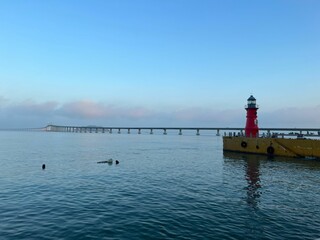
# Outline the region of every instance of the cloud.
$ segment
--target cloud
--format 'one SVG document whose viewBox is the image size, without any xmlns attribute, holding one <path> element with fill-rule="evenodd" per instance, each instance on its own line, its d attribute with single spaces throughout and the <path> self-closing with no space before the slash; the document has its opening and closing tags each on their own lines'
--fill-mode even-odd
<svg viewBox="0 0 320 240">
<path fill-rule="evenodd" d="M 204 124 L 207 126 L 222 127 L 220 126 L 226 127 L 231 125 L 235 126 L 239 126 L 239 122 L 245 122 L 245 115 L 244 111 L 239 109 L 235 110 L 230 109 L 226 110 L 217 109 L 211 108 L 194 107 L 190 108 L 184 108 L 173 112 L 173 118 L 177 121 L 189 122 L 195 124 L 197 123 Z"/>
<path fill-rule="evenodd" d="M 57 102 L 50 101 L 52 102 L 37 103 L 31 100 L 27 100 L 22 102 L 11 105 L 7 107 L 8 112 L 10 115 L 14 115 L 33 116 L 31 117 L 38 116 L 46 116 L 54 114 L 54 113 L 58 106 Z"/>
<path fill-rule="evenodd" d="M 74 102 L 66 103 L 57 111 L 60 115 L 69 117 L 74 118 L 85 118 L 90 119 L 97 118 L 106 117 L 109 113 L 105 106 L 103 104 L 94 102 L 89 100 L 81 100 L 83 101 L 78 101 Z"/>
<path fill-rule="evenodd" d="M 312 107 L 306 107 L 302 108 L 294 107 L 277 109 L 270 112 L 260 113 L 260 126 L 269 127 L 305 127 L 320 128 L 320 105 Z"/>
<path fill-rule="evenodd" d="M 58 102 L 50 102 L 38 103 L 32 100 L 27 100 L 20 102 L 12 102 L 4 97 L 0 97 L 0 128 L 31 127 L 41 127 L 46 123 L 53 117 L 58 106 Z"/>
<path fill-rule="evenodd" d="M 53 101 L 44 102 L 40 103 L 30 99 L 19 102 L 11 102 L 3 97 L 0 96 L 0 122 L 1 128 L 18 127 L 41 127 L 49 123 L 53 123 L 57 124 L 66 125 L 70 124 L 75 125 L 92 124 L 107 125 L 127 125 L 139 123 L 140 124 L 148 124 L 152 118 L 160 120 L 159 113 L 141 106 L 124 106 L 99 102 L 88 100 L 84 100 L 61 103 Z"/>
<path fill-rule="evenodd" d="M 4 98 L 6 97 L 0 96 L 0 107 L 4 106 L 8 101 L 8 99 Z"/>
<path fill-rule="evenodd" d="M 55 101 L 39 102 L 32 100 L 27 100 L 19 102 L 12 102 L 4 97 L 0 97 L 0 122 L 1 128 L 14 127 L 42 127 L 49 123 L 61 125 L 89 125 L 112 126 L 117 126 L 176 127 L 245 127 L 246 114 L 244 109 L 221 109 L 198 107 L 172 108 L 156 109 L 152 109 L 141 106 L 137 106 L 110 104 L 88 100 L 83 100 L 61 103 Z M 267 112 L 259 110 L 258 114 L 259 124 L 260 127 L 320 127 L 320 104 L 319 106 L 304 108 L 285 108 Z"/>
<path fill-rule="evenodd" d="M 119 117 L 131 119 L 144 118 L 148 117 L 152 115 L 152 111 L 142 107 L 123 107 L 114 105 L 110 105 L 99 102 L 95 102 L 90 100 L 82 100 L 80 101 L 76 101 L 63 104 L 57 111 L 59 115 L 66 117 L 73 118 L 95 119 L 110 118 L 119 118 Z"/>
</svg>

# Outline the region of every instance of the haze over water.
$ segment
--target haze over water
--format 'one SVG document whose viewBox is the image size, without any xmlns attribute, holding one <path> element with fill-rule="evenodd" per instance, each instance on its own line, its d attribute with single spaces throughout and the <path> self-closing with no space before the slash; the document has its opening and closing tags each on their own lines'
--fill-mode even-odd
<svg viewBox="0 0 320 240">
<path fill-rule="evenodd" d="M 3 239 L 241 239 L 320 239 L 320 195 L 319 186 L 320 162 L 286 158 L 269 159 L 263 156 L 222 153 L 222 138 L 204 132 L 198 137 L 192 132 L 180 136 L 174 130 L 165 136 L 161 134 L 110 134 L 26 132 L 0 132 L 0 220 L 0 234 Z M 110 158 L 119 159 L 120 165 L 97 164 L 96 163 Z M 42 164 L 46 164 L 46 170 L 41 169 Z"/>
</svg>

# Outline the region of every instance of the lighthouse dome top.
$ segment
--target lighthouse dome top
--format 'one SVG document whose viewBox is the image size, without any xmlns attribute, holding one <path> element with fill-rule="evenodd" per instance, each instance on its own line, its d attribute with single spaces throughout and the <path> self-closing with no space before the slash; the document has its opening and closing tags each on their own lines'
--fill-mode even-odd
<svg viewBox="0 0 320 240">
<path fill-rule="evenodd" d="M 247 108 L 258 108 L 256 104 L 256 100 L 253 96 L 252 94 L 247 100 Z"/>
<path fill-rule="evenodd" d="M 252 94 L 248 99 L 248 101 L 256 101 L 256 100 L 253 96 Z"/>
</svg>

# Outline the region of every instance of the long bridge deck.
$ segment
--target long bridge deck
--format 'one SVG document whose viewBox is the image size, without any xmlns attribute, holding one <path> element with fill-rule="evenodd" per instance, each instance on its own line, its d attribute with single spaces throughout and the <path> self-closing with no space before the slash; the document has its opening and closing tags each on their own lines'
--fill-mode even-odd
<svg viewBox="0 0 320 240">
<path fill-rule="evenodd" d="M 238 132 L 243 133 L 245 128 L 220 127 L 158 127 L 112 127 L 90 126 L 70 126 L 52 125 L 48 125 L 44 128 L 41 128 L 41 130 L 49 132 L 63 132 L 86 133 L 111 133 L 115 132 L 119 133 L 125 132 L 129 134 L 133 131 L 136 131 L 139 135 L 144 129 L 144 131 L 148 130 L 151 135 L 157 130 L 163 131 L 163 134 L 167 135 L 167 131 L 177 131 L 180 136 L 183 131 L 195 131 L 196 135 L 200 135 L 200 131 L 207 131 L 216 132 L 216 135 L 220 135 L 220 132 L 223 131 L 231 133 L 234 132 Z M 320 128 L 259 128 L 259 132 L 264 132 L 269 135 L 273 133 L 277 133 L 281 132 L 281 134 L 286 135 L 293 135 L 302 134 L 308 136 L 320 136 Z"/>
</svg>

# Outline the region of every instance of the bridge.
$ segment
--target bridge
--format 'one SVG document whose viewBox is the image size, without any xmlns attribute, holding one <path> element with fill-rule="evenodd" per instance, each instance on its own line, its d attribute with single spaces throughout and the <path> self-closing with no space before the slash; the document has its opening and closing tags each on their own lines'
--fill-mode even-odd
<svg viewBox="0 0 320 240">
<path fill-rule="evenodd" d="M 115 132 L 119 134 L 124 132 L 129 134 L 133 131 L 140 134 L 144 131 L 148 131 L 151 135 L 156 131 L 162 131 L 165 136 L 168 131 L 176 131 L 180 135 L 182 135 L 183 131 L 194 131 L 196 135 L 200 135 L 200 132 L 204 131 L 208 131 L 215 132 L 217 136 L 220 136 L 221 131 L 227 132 L 234 135 L 239 134 L 243 135 L 244 128 L 220 127 L 112 127 L 90 126 L 68 126 L 54 125 L 50 124 L 43 128 L 38 128 L 43 131 L 52 132 L 60 132 L 83 133 L 110 133 L 110 134 Z M 275 134 L 293 136 L 298 134 L 306 136 L 320 136 L 320 128 L 259 128 L 259 131 L 268 136 Z"/>
<path fill-rule="evenodd" d="M 0 128 L 0 131 L 37 131 L 35 132 L 40 131 L 47 131 L 47 127 L 31 128 L 25 128 L 19 127 L 21 128 Z"/>
</svg>

